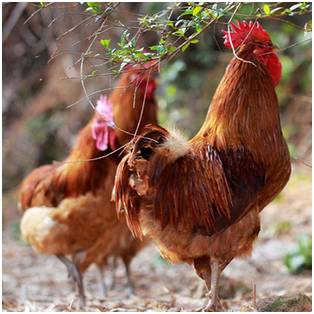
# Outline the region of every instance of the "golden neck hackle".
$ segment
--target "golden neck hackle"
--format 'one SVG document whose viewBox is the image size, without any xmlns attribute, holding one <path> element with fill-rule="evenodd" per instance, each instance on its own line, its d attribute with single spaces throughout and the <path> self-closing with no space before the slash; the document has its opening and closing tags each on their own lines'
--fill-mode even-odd
<svg viewBox="0 0 314 314">
<path fill-rule="evenodd" d="M 265 152 L 265 149 L 275 152 L 277 145 L 276 141 L 281 133 L 278 103 L 274 87 L 270 76 L 265 66 L 256 59 L 250 46 L 244 47 L 238 53 L 238 57 L 242 59 L 234 58 L 229 65 L 222 80 L 219 85 L 213 98 L 206 118 L 199 132 L 190 142 L 196 142 L 200 139 L 205 137 L 210 145 L 214 145 L 219 149 L 236 149 L 243 144 L 253 153 L 259 154 Z M 224 92 L 228 89 L 228 93 Z"/>
</svg>

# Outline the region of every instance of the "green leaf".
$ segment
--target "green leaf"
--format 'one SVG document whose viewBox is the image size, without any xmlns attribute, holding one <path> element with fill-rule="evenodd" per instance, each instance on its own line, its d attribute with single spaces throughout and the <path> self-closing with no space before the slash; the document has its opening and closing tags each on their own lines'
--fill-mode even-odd
<svg viewBox="0 0 314 314">
<path fill-rule="evenodd" d="M 151 49 L 149 50 L 158 51 L 159 47 L 159 45 L 155 45 L 148 47 Z"/>
<path fill-rule="evenodd" d="M 264 4 L 263 7 L 263 9 L 266 15 L 269 16 L 271 12 L 270 7 L 268 4 Z"/>
<path fill-rule="evenodd" d="M 193 10 L 192 15 L 195 16 L 204 8 L 200 6 L 196 6 Z"/>
<path fill-rule="evenodd" d="M 190 42 L 189 42 L 186 44 L 181 48 L 182 52 L 186 51 L 189 46 L 190 46 Z"/>
<path fill-rule="evenodd" d="M 110 44 L 111 40 L 109 39 L 102 39 L 101 41 L 100 39 L 100 43 L 104 48 L 108 48 Z"/>
<path fill-rule="evenodd" d="M 300 8 L 302 11 L 303 11 L 310 7 L 310 4 L 307 2 L 302 2 Z"/>
<path fill-rule="evenodd" d="M 175 85 L 170 84 L 170 86 L 169 84 L 166 88 L 166 93 L 168 97 L 175 96 L 177 92 L 177 89 Z"/>
<path fill-rule="evenodd" d="M 298 239 L 298 245 L 297 249 L 292 252 L 287 254 L 284 258 L 284 262 L 286 266 L 291 273 L 296 273 L 302 270 L 307 269 L 312 269 L 312 241 L 311 236 L 304 234 L 305 235 L 301 235 Z"/>
<path fill-rule="evenodd" d="M 195 24 L 195 29 L 198 34 L 201 33 L 202 29 L 201 25 L 198 23 Z"/>
<path fill-rule="evenodd" d="M 87 2 L 87 4 L 88 8 L 84 11 L 91 11 L 96 14 L 101 14 L 103 12 L 101 7 L 101 3 L 99 2 Z"/>
<path fill-rule="evenodd" d="M 91 76 L 95 76 L 98 72 L 99 71 L 95 69 L 95 70 L 92 71 L 90 75 Z"/>
<path fill-rule="evenodd" d="M 285 259 L 285 264 L 290 272 L 295 273 L 299 271 L 302 267 L 303 266 L 305 261 L 304 256 L 296 254 L 290 254 L 292 255 L 287 255 Z"/>
<path fill-rule="evenodd" d="M 198 39 L 194 39 L 189 42 L 192 44 L 196 44 L 200 41 Z"/>
<path fill-rule="evenodd" d="M 178 49 L 174 46 L 171 46 L 167 48 L 169 53 L 171 53 L 177 50 Z"/>
<path fill-rule="evenodd" d="M 180 36 L 184 36 L 186 29 L 187 28 L 180 28 L 182 29 L 178 29 L 175 33 L 174 31 L 173 35 Z"/>
<path fill-rule="evenodd" d="M 181 17 L 187 15 L 191 15 L 193 12 L 194 11 L 190 8 L 187 9 L 181 14 L 178 16 Z"/>
</svg>

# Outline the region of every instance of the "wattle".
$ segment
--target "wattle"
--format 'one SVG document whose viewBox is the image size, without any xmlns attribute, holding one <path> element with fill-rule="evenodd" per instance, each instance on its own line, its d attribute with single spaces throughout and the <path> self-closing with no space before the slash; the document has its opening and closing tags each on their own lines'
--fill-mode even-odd
<svg viewBox="0 0 314 314">
<path fill-rule="evenodd" d="M 282 66 L 277 55 L 275 53 L 271 53 L 273 54 L 270 54 L 266 64 L 273 81 L 274 86 L 277 86 L 279 83 L 281 79 L 282 75 Z"/>
<path fill-rule="evenodd" d="M 151 100 L 153 98 L 155 90 L 156 90 L 157 86 L 155 80 L 150 80 L 147 84 L 147 80 L 143 80 L 140 85 L 141 85 L 142 96 L 143 98 L 146 92 L 146 98 L 147 100 Z"/>
<path fill-rule="evenodd" d="M 282 75 L 282 67 L 279 59 L 277 55 L 273 50 L 265 49 L 261 49 L 255 48 L 254 52 L 258 59 L 264 64 L 265 64 L 272 79 L 274 86 L 278 85 L 281 79 Z"/>
<path fill-rule="evenodd" d="M 104 121 L 100 121 L 98 120 L 93 124 L 92 129 L 92 137 L 96 142 L 96 146 L 98 150 L 103 151 L 107 150 L 110 147 L 113 151 L 117 146 L 116 142 L 116 138 L 114 130 L 108 127 L 107 123 Z"/>
</svg>

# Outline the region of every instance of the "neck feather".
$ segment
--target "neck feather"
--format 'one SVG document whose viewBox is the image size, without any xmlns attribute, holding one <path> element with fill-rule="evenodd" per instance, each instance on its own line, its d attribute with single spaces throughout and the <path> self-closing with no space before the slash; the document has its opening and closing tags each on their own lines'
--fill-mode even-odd
<svg viewBox="0 0 314 314">
<path fill-rule="evenodd" d="M 140 86 L 136 86 L 136 82 L 130 82 L 129 76 L 121 79 L 118 85 L 111 95 L 110 100 L 113 105 L 114 120 L 119 128 L 134 134 L 140 119 L 143 105 L 144 107 L 142 116 L 138 132 L 147 124 L 152 123 L 157 123 L 157 114 L 156 116 L 157 106 L 154 97 L 148 98 L 146 97 L 144 102 L 144 96 Z M 131 140 L 132 136 L 125 133 L 116 128 L 116 136 L 119 144 L 122 145 Z"/>
<path fill-rule="evenodd" d="M 246 51 L 240 51 L 238 56 L 244 60 L 252 62 L 256 65 L 234 58 L 228 66 L 224 76 L 217 89 L 211 104 L 205 121 L 202 127 L 198 133 L 192 140 L 192 142 L 197 140 L 201 137 L 206 137 L 211 144 L 218 146 L 218 148 L 235 147 L 245 144 L 248 148 L 253 148 L 259 145 L 262 150 L 265 146 L 274 144 L 275 140 L 281 133 L 278 105 L 277 98 L 271 78 L 265 66 L 258 61 L 253 54 Z"/>
</svg>

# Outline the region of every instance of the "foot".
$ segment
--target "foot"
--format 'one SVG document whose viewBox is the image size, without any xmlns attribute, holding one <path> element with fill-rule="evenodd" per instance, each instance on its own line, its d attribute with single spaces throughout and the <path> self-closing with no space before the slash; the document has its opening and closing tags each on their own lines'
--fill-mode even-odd
<svg viewBox="0 0 314 314">
<path fill-rule="evenodd" d="M 107 297 L 108 289 L 106 284 L 103 280 L 101 283 L 101 294 L 102 298 L 106 298 Z"/>
<path fill-rule="evenodd" d="M 76 283 L 77 289 L 77 293 L 75 297 L 79 299 L 79 306 L 82 310 L 86 305 L 86 300 L 85 295 L 83 289 L 82 282 L 82 278 L 81 274 L 75 266 L 74 264 L 70 265 L 69 264 L 68 270 L 69 278 L 70 276 L 75 283 Z"/>
<path fill-rule="evenodd" d="M 69 308 L 72 309 L 85 309 L 86 305 L 86 300 L 84 295 L 79 295 L 81 294 L 76 293 L 73 297 L 69 305 Z"/>
<path fill-rule="evenodd" d="M 135 290 L 132 282 L 128 282 L 127 285 L 127 298 L 130 298 L 135 295 Z"/>
<path fill-rule="evenodd" d="M 65 265 L 68 272 L 68 276 L 75 282 L 79 301 L 79 305 L 82 309 L 84 308 L 86 304 L 86 300 L 85 296 L 84 291 L 82 276 L 80 272 L 77 268 L 73 262 L 66 257 L 58 254 L 57 258 Z M 71 303 L 71 305 L 76 298 L 75 296 Z"/>
<path fill-rule="evenodd" d="M 210 301 L 207 305 L 202 307 L 195 310 L 197 312 L 221 312 L 225 311 L 225 310 L 222 304 L 218 298 L 216 304 L 213 303 L 215 302 Z"/>
<path fill-rule="evenodd" d="M 116 279 L 114 275 L 113 277 L 115 278 L 111 278 L 111 279 L 108 285 L 108 289 L 111 290 L 115 290 L 116 288 Z"/>
</svg>

